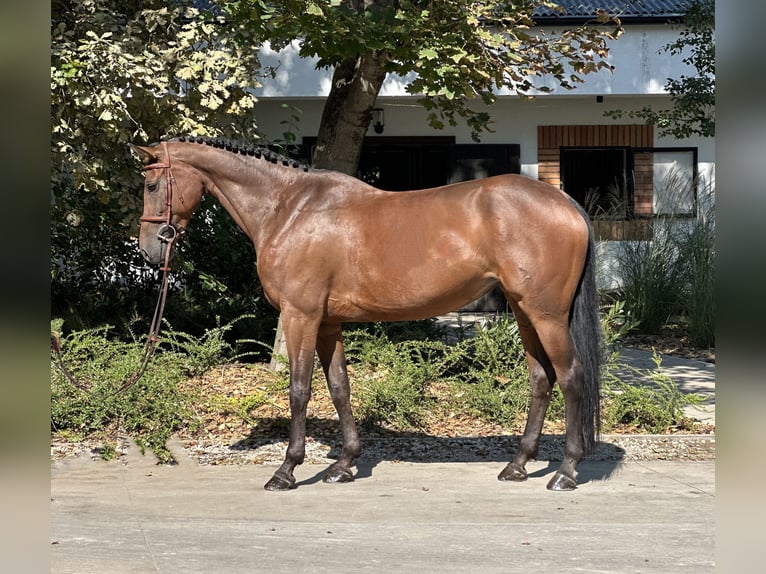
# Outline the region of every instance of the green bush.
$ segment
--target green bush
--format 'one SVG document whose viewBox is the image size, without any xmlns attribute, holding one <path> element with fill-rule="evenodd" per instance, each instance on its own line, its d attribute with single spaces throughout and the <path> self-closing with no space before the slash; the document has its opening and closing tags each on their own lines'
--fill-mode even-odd
<svg viewBox="0 0 766 574">
<path fill-rule="evenodd" d="M 441 341 L 413 340 L 395 343 L 388 339 L 383 330 L 354 332 L 347 335 L 347 355 L 354 366 L 353 387 L 357 402 L 356 411 L 362 421 L 369 423 L 385 422 L 397 430 L 406 430 L 418 424 L 433 399 L 428 392 L 429 385 L 437 380 L 446 383 L 452 391 L 451 403 L 453 410 L 469 412 L 486 420 L 509 427 L 526 415 L 531 397 L 524 351 L 515 321 L 508 316 L 481 322 L 455 344 L 451 345 Z M 683 416 L 683 407 L 701 400 L 695 395 L 684 395 L 662 371 L 660 359 L 656 357 L 656 369 L 635 373 L 623 381 L 617 375 L 617 354 L 612 354 L 604 367 L 602 390 L 604 430 L 608 431 L 619 425 L 627 425 L 644 432 L 661 433 L 688 423 Z M 610 344 L 614 345 L 635 324 L 624 303 L 617 301 L 602 308 L 602 322 Z M 546 418 L 552 421 L 564 419 L 565 405 L 559 387 L 555 385 Z"/>
<path fill-rule="evenodd" d="M 454 352 L 458 360 L 452 366 L 453 378 L 460 383 L 457 392 L 462 394 L 469 409 L 487 420 L 504 424 L 512 424 L 521 414 L 526 412 L 531 396 L 528 379 L 528 371 L 517 323 L 510 316 L 503 316 L 496 319 L 477 323 L 472 336 L 463 339 L 455 347 Z"/>
<path fill-rule="evenodd" d="M 670 318 L 676 315 L 681 308 L 682 294 L 682 276 L 678 261 L 679 257 L 677 241 L 670 220 L 655 220 L 652 225 L 653 239 L 648 241 L 628 241 L 622 242 L 617 259 L 623 283 L 621 295 L 630 314 L 636 320 L 641 331 L 648 334 L 657 334 Z"/>
<path fill-rule="evenodd" d="M 711 347 L 715 345 L 715 282 L 714 278 L 715 262 L 715 212 L 711 208 L 706 210 L 679 234 L 679 259 L 683 262 L 682 273 L 684 287 L 683 310 L 688 322 L 690 336 L 693 343 L 703 347 Z"/>
<path fill-rule="evenodd" d="M 658 434 L 666 432 L 673 426 L 684 428 L 689 426 L 690 422 L 684 413 L 684 406 L 699 404 L 703 398 L 697 394 L 683 394 L 669 376 L 661 371 L 661 357 L 656 352 L 653 358 L 655 365 L 653 370 L 644 371 L 623 365 L 619 368 L 628 371 L 626 379 L 619 378 L 615 372 L 617 365 L 614 360 L 610 361 L 605 371 L 603 390 L 602 429 L 606 431 L 614 430 L 619 424 L 646 432 Z M 638 383 L 629 379 L 640 379 L 647 382 Z"/>
<path fill-rule="evenodd" d="M 195 421 L 192 405 L 195 398 L 179 390 L 179 384 L 189 377 L 200 374 L 221 361 L 230 347 L 222 338 L 228 326 L 212 329 L 199 338 L 171 331 L 163 333 L 163 339 L 141 378 L 132 386 L 120 393 L 116 391 L 137 371 L 144 353 L 144 344 L 138 341 L 128 342 L 115 338 L 110 326 L 61 334 L 62 320 L 56 320 L 51 323 L 52 335 L 57 337 L 61 355 L 52 355 L 51 374 L 51 429 L 73 440 L 94 437 L 106 443 L 101 449 L 102 456 L 108 457 L 114 454 L 113 442 L 116 435 L 125 434 L 133 438 L 142 451 L 148 447 L 162 462 L 172 462 L 173 458 L 165 445 L 172 433 L 186 426 L 193 426 Z M 75 387 L 62 372 L 63 366 L 85 390 Z"/>
<path fill-rule="evenodd" d="M 427 391 L 429 385 L 443 376 L 445 365 L 449 358 L 446 352 L 448 348 L 443 342 L 410 340 L 392 341 L 382 328 L 376 332 L 360 329 L 346 335 L 346 354 L 350 363 L 354 365 L 354 393 L 358 398 L 356 414 L 365 426 L 383 423 L 391 424 L 400 429 L 416 428 L 421 421 L 424 406 L 428 400 Z"/>
<path fill-rule="evenodd" d="M 670 170 L 661 184 L 660 197 L 665 198 L 665 204 L 657 206 L 663 213 L 652 220 L 652 240 L 620 242 L 617 257 L 617 273 L 622 279 L 621 297 L 640 331 L 647 334 L 657 334 L 667 323 L 680 319 L 688 324 L 693 343 L 700 346 L 713 346 L 715 341 L 714 291 L 715 235 L 715 216 L 712 184 L 702 185 L 700 181 L 692 180 L 682 173 Z M 692 216 L 686 215 L 690 203 L 696 208 Z"/>
<path fill-rule="evenodd" d="M 604 344 L 608 347 L 612 347 L 618 344 L 624 336 L 637 327 L 638 323 L 626 308 L 624 300 L 616 300 L 609 303 L 602 305 L 600 312 L 604 335 Z"/>
<path fill-rule="evenodd" d="M 159 270 L 145 264 L 139 255 L 137 241 L 121 221 L 120 215 L 105 209 L 93 194 L 62 191 L 52 207 L 51 238 L 51 316 L 65 319 L 65 331 L 96 328 L 104 324 L 115 324 L 113 335 L 127 341 L 132 338 L 128 325 L 134 330 L 148 330 L 160 285 Z M 278 314 L 266 301 L 257 276 L 254 249 L 250 241 L 221 206 L 206 198 L 179 245 L 172 263 L 171 281 L 164 316 L 177 330 L 198 337 L 221 323 L 234 323 L 226 335 L 227 341 L 235 346 L 238 339 L 272 340 Z M 267 355 L 264 351 L 254 356 L 260 360 Z"/>
<path fill-rule="evenodd" d="M 173 462 L 165 444 L 171 435 L 182 428 L 194 428 L 199 422 L 192 407 L 199 398 L 181 390 L 181 382 L 235 357 L 236 348 L 226 340 L 234 324 L 219 325 L 197 336 L 170 329 L 162 332 L 162 340 L 143 377 L 135 385 L 119 394 L 114 393 L 140 364 L 144 343 L 120 339 L 109 326 L 61 334 L 61 320 L 51 324 L 52 333 L 58 335 L 65 365 L 88 390 L 75 388 L 52 362 L 51 376 L 51 430 L 70 440 L 96 439 L 102 443 L 98 450 L 105 459 L 116 455 L 116 436 L 129 435 L 143 449 L 151 449 L 161 462 Z M 457 343 L 419 338 L 425 325 L 415 323 L 412 334 L 400 326 L 392 340 L 384 326 L 369 326 L 346 334 L 346 352 L 351 373 L 356 414 L 363 425 L 385 425 L 392 430 L 404 432 L 421 427 L 434 400 L 433 384 L 446 385 L 451 394 L 439 393 L 451 411 L 468 413 L 509 428 L 527 414 L 530 397 L 527 367 L 517 325 L 510 316 L 479 323 Z M 656 370 L 636 374 L 649 385 L 617 377 L 616 354 L 611 357 L 604 369 L 602 397 L 603 429 L 608 431 L 619 426 L 631 426 L 640 431 L 658 433 L 686 424 L 682 408 L 699 400 L 696 395 L 683 395 L 661 369 L 659 356 L 655 358 Z M 250 411 L 269 399 L 263 392 L 234 399 L 223 395 L 214 397 L 212 408 L 253 422 Z M 631 323 L 624 306 L 617 302 L 602 310 L 602 320 L 613 344 Z M 555 386 L 547 416 L 548 420 L 561 420 L 565 415 L 562 395 Z M 285 370 L 274 382 L 286 390 L 289 378 Z M 315 376 L 321 377 L 321 369 L 315 369 Z"/>
</svg>

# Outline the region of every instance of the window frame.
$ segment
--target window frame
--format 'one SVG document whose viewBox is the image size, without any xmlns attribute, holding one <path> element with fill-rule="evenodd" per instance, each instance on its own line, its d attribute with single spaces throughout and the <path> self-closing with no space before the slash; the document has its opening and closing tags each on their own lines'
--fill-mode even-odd
<svg viewBox="0 0 766 574">
<path fill-rule="evenodd" d="M 653 196 L 652 213 L 650 217 L 656 219 L 664 219 L 677 217 L 686 218 L 692 218 L 697 216 L 699 199 L 698 195 L 699 167 L 699 149 L 695 146 L 663 146 L 659 147 L 637 147 L 631 150 L 631 154 L 640 153 L 649 153 L 653 154 L 653 166 L 655 166 L 654 157 L 655 153 L 692 153 L 691 167 L 692 173 L 691 178 L 693 195 L 689 211 L 681 212 L 656 212 L 654 206 L 654 196 L 655 190 L 654 185 L 652 190 Z"/>
</svg>

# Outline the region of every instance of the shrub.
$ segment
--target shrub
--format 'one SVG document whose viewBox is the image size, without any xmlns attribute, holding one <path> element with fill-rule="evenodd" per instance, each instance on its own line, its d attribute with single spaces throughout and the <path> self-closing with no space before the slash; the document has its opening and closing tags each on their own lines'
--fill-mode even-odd
<svg viewBox="0 0 766 574">
<path fill-rule="evenodd" d="M 368 425 L 387 423 L 402 429 L 419 426 L 424 406 L 427 401 L 427 389 L 430 384 L 443 376 L 448 358 L 446 344 L 436 341 L 405 340 L 397 342 L 391 341 L 381 329 L 376 333 L 359 329 L 347 335 L 346 353 L 350 362 L 355 365 L 355 395 L 357 399 L 356 412 L 363 424 Z"/>
<path fill-rule="evenodd" d="M 87 330 L 122 318 L 123 322 L 113 327 L 111 335 L 129 341 L 132 335 L 125 325 L 141 330 L 148 329 L 159 287 L 158 270 L 143 263 L 135 239 L 130 240 L 113 213 L 105 211 L 93 194 L 62 192 L 58 203 L 52 207 L 51 238 L 51 297 L 52 317 L 64 318 L 64 330 Z M 277 322 L 277 312 L 265 301 L 257 275 L 253 245 L 227 213 L 211 200 L 205 200 L 181 243 L 172 262 L 172 271 L 165 316 L 178 331 L 201 337 L 209 329 L 215 329 L 218 322 L 233 323 L 226 335 L 228 342 L 234 344 L 241 338 L 267 339 L 273 332 Z M 74 212 L 83 214 L 74 218 Z"/>
<path fill-rule="evenodd" d="M 682 273 L 684 289 L 683 310 L 688 322 L 690 336 L 693 343 L 700 346 L 711 347 L 715 345 L 715 307 L 714 280 L 715 258 L 715 215 L 712 207 L 705 210 L 679 234 L 679 259 L 682 263 Z"/>
<path fill-rule="evenodd" d="M 505 316 L 492 320 L 480 322 L 454 345 L 431 341 L 412 341 L 392 343 L 381 330 L 350 333 L 347 338 L 347 353 L 354 368 L 354 387 L 357 398 L 356 412 L 365 423 L 387 423 L 400 431 L 417 425 L 432 398 L 428 394 L 428 386 L 435 381 L 446 382 L 451 391 L 454 410 L 464 409 L 489 421 L 509 427 L 526 416 L 531 395 L 525 357 L 517 325 L 512 317 Z M 661 358 L 655 357 L 656 369 L 644 372 L 636 371 L 623 379 L 617 375 L 617 353 L 612 353 L 604 367 L 602 389 L 604 430 L 628 426 L 644 432 L 660 433 L 688 423 L 683 414 L 683 407 L 701 400 L 695 395 L 684 395 L 670 378 L 661 371 Z M 602 309 L 602 322 L 610 344 L 614 345 L 635 324 L 624 304 L 618 300 Z M 555 385 L 546 418 L 552 422 L 565 417 L 565 405 L 559 387 Z"/>
<path fill-rule="evenodd" d="M 229 326 L 212 329 L 199 338 L 172 331 L 167 332 L 141 378 L 132 386 L 120 393 L 115 393 L 136 371 L 144 355 L 144 344 L 138 341 L 128 342 L 112 337 L 112 328 L 107 326 L 61 335 L 62 320 L 56 320 L 51 323 L 52 335 L 58 339 L 62 356 L 52 356 L 51 375 L 51 429 L 71 439 L 94 437 L 106 442 L 100 449 L 103 457 L 113 456 L 114 447 L 110 445 L 116 435 L 124 433 L 132 437 L 142 450 L 149 448 L 161 462 L 173 462 L 173 457 L 165 446 L 172 433 L 186 425 L 194 425 L 193 398 L 179 390 L 179 383 L 191 376 L 202 373 L 221 360 L 229 347 L 222 337 Z M 86 390 L 75 387 L 61 371 L 63 365 Z"/>
<path fill-rule="evenodd" d="M 457 343 L 409 338 L 405 327 L 395 331 L 395 341 L 382 326 L 373 325 L 346 334 L 346 352 L 352 373 L 356 414 L 365 426 L 381 424 L 402 432 L 421 427 L 433 399 L 434 384 L 450 390 L 449 396 L 441 395 L 453 412 L 464 411 L 509 428 L 526 415 L 530 398 L 527 367 L 517 324 L 510 316 L 479 323 Z M 142 379 L 121 394 L 114 393 L 137 368 L 143 353 L 143 344 L 114 337 L 110 326 L 59 335 L 64 360 L 77 379 L 88 384 L 87 392 L 75 388 L 52 363 L 51 384 L 51 429 L 68 440 L 94 439 L 100 441 L 99 453 L 105 458 L 116 456 L 115 438 L 126 433 L 143 449 L 151 449 L 162 463 L 174 461 L 165 444 L 174 431 L 200 424 L 193 405 L 202 399 L 181 391 L 180 382 L 203 373 L 231 358 L 235 348 L 225 339 L 233 324 L 229 323 L 208 330 L 200 337 L 168 329 Z M 603 430 L 628 426 L 640 431 L 660 433 L 688 423 L 683 416 L 683 407 L 696 402 L 700 397 L 683 395 L 661 369 L 659 356 L 655 357 L 656 369 L 619 379 L 614 353 L 603 369 Z M 245 397 L 207 396 L 208 408 L 254 423 L 251 411 L 268 400 L 267 394 L 259 392 Z M 609 341 L 615 343 L 631 323 L 624 306 L 619 301 L 601 311 Z M 564 417 L 564 401 L 555 386 L 546 419 L 557 421 Z M 272 384 L 286 390 L 289 379 L 286 371 L 275 375 Z M 61 320 L 52 322 L 52 334 L 61 333 Z M 423 324 L 412 331 L 418 337 Z M 649 385 L 632 381 L 649 379 Z"/>
<path fill-rule="evenodd" d="M 655 220 L 652 225 L 653 239 L 648 241 L 626 241 L 622 243 L 617 255 L 617 261 L 623 283 L 621 295 L 630 314 L 636 320 L 641 331 L 648 334 L 656 334 L 681 309 L 682 289 L 682 277 L 678 262 L 678 248 L 673 231 L 672 222 L 668 220 Z"/>
<path fill-rule="evenodd" d="M 626 308 L 624 300 L 617 300 L 610 303 L 603 305 L 601 309 L 601 317 L 604 335 L 604 342 L 607 347 L 612 347 L 617 344 L 621 339 L 638 325 L 638 321 L 634 319 Z"/>
<path fill-rule="evenodd" d="M 617 255 L 618 274 L 622 280 L 621 296 L 627 309 L 638 324 L 638 330 L 648 334 L 656 334 L 671 320 L 680 318 L 688 322 L 693 343 L 702 346 L 714 346 L 714 288 L 715 220 L 712 183 L 705 185 L 699 180 L 694 180 L 680 171 L 671 169 L 661 183 L 661 189 L 657 190 L 659 203 L 656 208 L 662 213 L 652 221 L 652 239 L 647 241 L 624 241 L 620 243 Z M 687 215 L 692 205 L 695 210 L 693 216 Z"/>
<path fill-rule="evenodd" d="M 452 368 L 455 379 L 460 382 L 460 390 L 470 409 L 487 420 L 504 424 L 512 424 L 518 416 L 526 411 L 531 394 L 529 388 L 527 367 L 517 323 L 510 316 L 503 316 L 493 320 L 482 321 L 476 324 L 473 336 L 461 340 L 455 347 L 455 354 L 458 359 Z"/>
<path fill-rule="evenodd" d="M 698 404 L 703 398 L 697 394 L 683 394 L 671 378 L 661 370 L 661 357 L 656 352 L 653 358 L 655 365 L 653 370 L 645 371 L 625 366 L 619 367 L 628 371 L 625 378 L 618 377 L 615 372 L 617 366 L 614 360 L 610 361 L 605 371 L 602 414 L 602 426 L 605 431 L 613 430 L 619 426 L 631 427 L 638 430 L 657 434 L 667 432 L 672 426 L 687 427 L 690 422 L 684 414 L 684 406 Z"/>
</svg>

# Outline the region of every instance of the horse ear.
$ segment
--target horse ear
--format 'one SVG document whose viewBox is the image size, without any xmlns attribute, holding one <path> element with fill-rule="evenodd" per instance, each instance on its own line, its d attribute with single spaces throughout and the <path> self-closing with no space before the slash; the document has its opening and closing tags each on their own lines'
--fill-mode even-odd
<svg viewBox="0 0 766 574">
<path fill-rule="evenodd" d="M 152 152 L 151 148 L 139 146 L 129 143 L 131 149 L 138 157 L 144 165 L 147 165 L 155 162 L 156 158 Z"/>
</svg>

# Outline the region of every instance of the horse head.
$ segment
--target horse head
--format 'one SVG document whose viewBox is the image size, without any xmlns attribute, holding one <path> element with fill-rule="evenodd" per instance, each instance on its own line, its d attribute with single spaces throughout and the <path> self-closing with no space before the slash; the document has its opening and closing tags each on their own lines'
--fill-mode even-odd
<svg viewBox="0 0 766 574">
<path fill-rule="evenodd" d="M 131 149 L 137 154 L 144 166 L 145 176 L 143 203 L 139 237 L 139 249 L 144 259 L 151 264 L 167 263 L 172 255 L 173 246 L 182 235 L 205 192 L 205 181 L 200 172 L 180 159 L 172 157 L 167 143 L 147 147 L 130 144 Z"/>
</svg>

